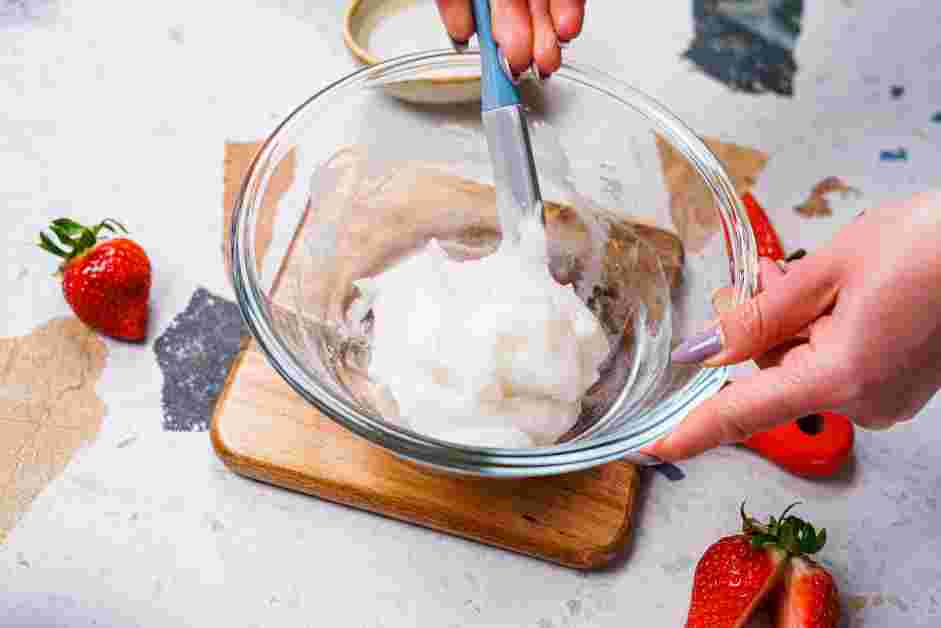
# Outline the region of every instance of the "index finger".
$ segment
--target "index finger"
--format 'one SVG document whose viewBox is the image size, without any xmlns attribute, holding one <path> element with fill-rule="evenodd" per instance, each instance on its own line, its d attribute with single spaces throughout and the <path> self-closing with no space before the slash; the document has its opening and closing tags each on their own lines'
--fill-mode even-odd
<svg viewBox="0 0 941 628">
<path fill-rule="evenodd" d="M 812 346 L 804 344 L 791 349 L 785 364 L 764 369 L 731 384 L 693 410 L 672 433 L 651 447 L 647 452 L 667 461 L 676 461 L 692 457 L 720 445 L 738 443 L 755 433 L 835 405 L 835 392 L 825 366 L 817 366 Z"/>
<path fill-rule="evenodd" d="M 475 31 L 475 25 L 469 0 L 436 0 L 439 13 L 451 39 L 462 44 L 470 40 Z"/>
<path fill-rule="evenodd" d="M 493 35 L 514 74 L 519 75 L 530 67 L 532 61 L 533 45 L 533 29 L 528 0 L 497 0 L 492 2 Z"/>
</svg>

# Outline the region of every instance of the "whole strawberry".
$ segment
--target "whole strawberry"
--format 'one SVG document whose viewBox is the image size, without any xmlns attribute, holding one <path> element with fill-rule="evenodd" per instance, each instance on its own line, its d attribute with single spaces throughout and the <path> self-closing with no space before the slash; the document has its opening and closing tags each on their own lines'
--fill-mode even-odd
<svg viewBox="0 0 941 628">
<path fill-rule="evenodd" d="M 41 231 L 39 247 L 63 259 L 57 274 L 61 279 L 65 298 L 79 319 L 91 327 L 111 337 L 132 341 L 139 341 L 145 339 L 149 311 L 148 302 L 152 278 L 150 261 L 143 248 L 133 241 L 125 237 L 111 238 L 102 233 L 106 231 L 115 234 L 128 231 L 114 219 L 107 219 L 89 228 L 65 217 L 51 222 L 50 228 L 58 243 Z"/>
<path fill-rule="evenodd" d="M 820 551 L 826 540 L 826 530 L 816 531 L 812 525 L 788 513 L 789 508 L 777 519 L 772 516 L 767 524 L 762 524 L 745 514 L 744 503 L 742 508 L 743 534 L 723 538 L 709 547 L 697 565 L 686 628 L 739 628 L 745 625 L 757 609 L 771 599 L 776 600 L 776 628 L 836 628 L 840 614 L 838 593 L 832 575 L 805 556 Z"/>
</svg>

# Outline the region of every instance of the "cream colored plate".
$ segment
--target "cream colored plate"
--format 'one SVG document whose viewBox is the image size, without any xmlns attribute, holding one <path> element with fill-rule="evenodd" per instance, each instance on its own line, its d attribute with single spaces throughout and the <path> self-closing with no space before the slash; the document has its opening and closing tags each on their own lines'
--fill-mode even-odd
<svg viewBox="0 0 941 628">
<path fill-rule="evenodd" d="M 440 20 L 433 0 L 352 0 L 347 9 L 344 20 L 344 39 L 347 46 L 357 59 L 368 66 L 397 56 L 417 51 L 450 47 L 450 42 Z M 460 72 L 456 71 L 429 72 L 424 78 L 390 83 L 384 87 L 392 95 L 408 102 L 437 104 L 471 102 L 480 99 L 480 71 Z"/>
</svg>

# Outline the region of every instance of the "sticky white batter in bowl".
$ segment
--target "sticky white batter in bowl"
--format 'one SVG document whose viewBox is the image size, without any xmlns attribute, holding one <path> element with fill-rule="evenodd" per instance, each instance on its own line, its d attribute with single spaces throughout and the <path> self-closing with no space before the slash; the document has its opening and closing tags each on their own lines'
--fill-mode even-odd
<svg viewBox="0 0 941 628">
<path fill-rule="evenodd" d="M 582 396 L 599 379 L 599 367 L 611 349 L 599 322 L 570 286 L 559 285 L 549 271 L 544 232 L 539 224 L 532 224 L 518 245 L 504 244 L 495 254 L 476 260 L 454 261 L 434 239 L 420 251 L 374 277 L 356 282 L 374 314 L 369 377 L 385 385 L 395 402 L 399 421 L 415 431 L 444 440 L 470 445 L 502 447 L 529 447 L 556 443 L 578 420 Z"/>
</svg>

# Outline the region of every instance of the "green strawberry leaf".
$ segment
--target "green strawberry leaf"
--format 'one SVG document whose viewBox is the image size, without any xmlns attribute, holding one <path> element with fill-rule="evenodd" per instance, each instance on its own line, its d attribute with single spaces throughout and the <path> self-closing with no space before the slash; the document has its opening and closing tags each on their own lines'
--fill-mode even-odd
<svg viewBox="0 0 941 628">
<path fill-rule="evenodd" d="M 128 233 L 128 230 L 121 223 L 114 219 L 106 218 L 94 228 L 95 235 L 97 236 L 102 229 L 106 229 L 115 235 L 120 231 L 124 233 Z"/>
<path fill-rule="evenodd" d="M 74 250 L 78 245 L 78 241 L 72 237 L 72 232 L 65 228 L 54 223 L 50 225 L 50 229 L 59 240 L 61 244 L 66 246 Z"/>
<path fill-rule="evenodd" d="M 83 252 L 91 248 L 96 244 L 98 239 L 93 231 L 86 229 L 82 233 L 77 250 Z"/>
<path fill-rule="evenodd" d="M 126 232 L 124 226 L 116 220 L 108 218 L 93 227 L 87 227 L 69 218 L 59 218 L 52 221 L 49 228 L 59 241 L 59 245 L 47 236 L 41 233 L 39 246 L 45 250 L 68 261 L 80 256 L 95 246 L 99 240 L 99 234 L 103 229 L 117 234 L 119 230 Z"/>
<path fill-rule="evenodd" d="M 41 231 L 39 235 L 40 238 L 39 247 L 59 257 L 67 258 L 68 254 L 58 246 L 47 236 Z"/>
<path fill-rule="evenodd" d="M 822 549 L 827 539 L 826 530 L 817 531 L 813 525 L 796 516 L 788 514 L 798 503 L 793 504 L 787 507 L 779 518 L 770 516 L 767 525 L 762 524 L 745 513 L 743 502 L 740 510 L 743 521 L 743 532 L 748 538 L 753 547 L 758 548 L 769 546 L 775 546 L 793 556 L 814 554 Z"/>
<path fill-rule="evenodd" d="M 64 230 L 68 235 L 73 237 L 81 234 L 85 230 L 84 226 L 68 218 L 60 218 L 53 221 L 50 225 L 54 228 L 58 228 Z"/>
<path fill-rule="evenodd" d="M 820 551 L 824 546 L 826 542 L 827 538 L 827 533 L 826 528 L 821 528 L 819 532 L 817 533 L 816 538 L 815 548 L 813 553 Z"/>
</svg>

